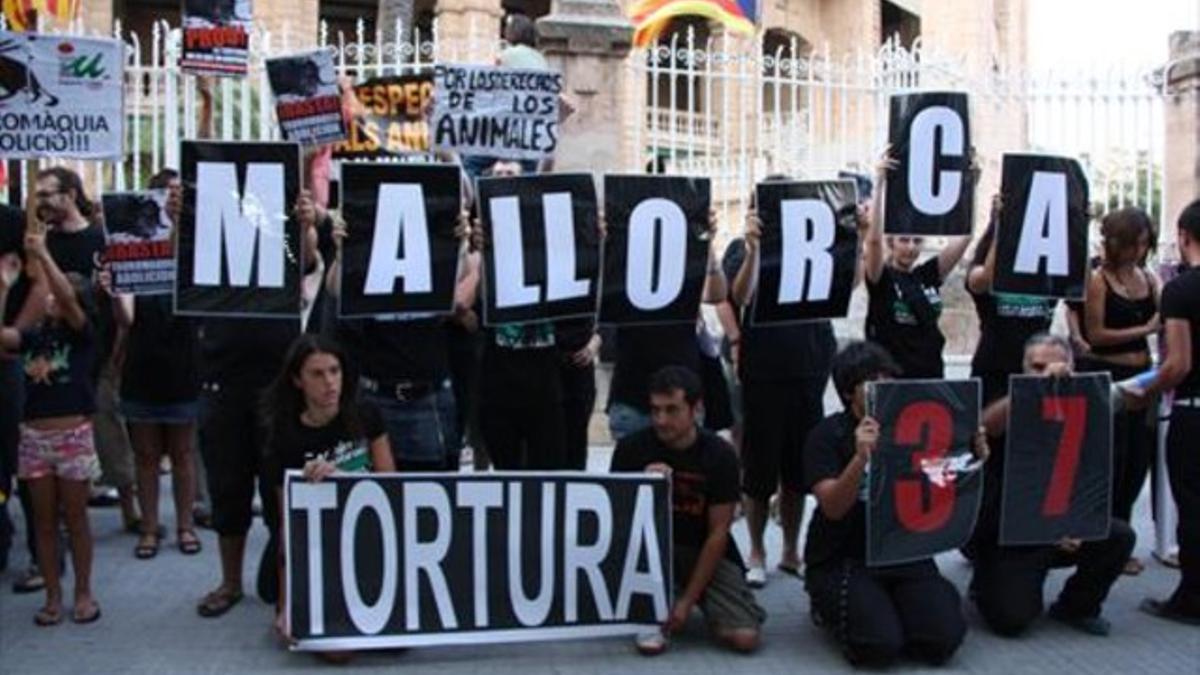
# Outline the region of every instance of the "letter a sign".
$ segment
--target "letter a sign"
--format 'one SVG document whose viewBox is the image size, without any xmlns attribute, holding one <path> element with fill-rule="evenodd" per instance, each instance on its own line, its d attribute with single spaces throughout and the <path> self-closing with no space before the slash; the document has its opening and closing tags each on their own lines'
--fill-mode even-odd
<svg viewBox="0 0 1200 675">
<path fill-rule="evenodd" d="M 928 92 L 894 96 L 891 100 L 889 141 L 898 166 L 887 182 L 885 230 L 888 235 L 958 236 L 971 234 L 973 184 L 969 173 L 970 149 L 967 95 L 962 93 Z"/>
<path fill-rule="evenodd" d="M 1001 192 L 1002 206 L 997 234 L 996 267 L 993 291 L 1054 298 L 1083 299 L 1086 270 L 1088 210 L 1088 184 L 1080 165 L 1071 158 L 1036 155 L 1006 154 L 1003 159 Z"/>
<path fill-rule="evenodd" d="M 184 196 L 176 257 L 175 313 L 185 315 L 244 317 L 298 318 L 300 313 L 300 282 L 303 257 L 299 223 L 291 214 L 299 189 L 299 146 L 291 143 L 250 143 L 182 142 L 181 151 Z"/>
<path fill-rule="evenodd" d="M 762 225 L 759 283 L 751 314 L 752 325 L 765 325 L 844 317 L 848 310 L 858 256 L 858 239 L 856 227 L 857 188 L 853 180 L 801 182 L 768 182 L 757 185 L 757 206 Z"/>
</svg>

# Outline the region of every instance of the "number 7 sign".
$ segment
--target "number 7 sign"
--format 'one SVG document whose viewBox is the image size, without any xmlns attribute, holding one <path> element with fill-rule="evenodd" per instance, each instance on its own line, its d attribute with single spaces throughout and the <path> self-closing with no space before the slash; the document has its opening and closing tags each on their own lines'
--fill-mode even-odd
<svg viewBox="0 0 1200 675">
<path fill-rule="evenodd" d="M 1064 378 L 1013 376 L 1010 380 L 1010 410 L 1002 492 L 1000 543 L 1004 545 L 1054 544 L 1066 537 L 1088 540 L 1102 539 L 1108 536 L 1111 507 L 1112 459 L 1112 421 L 1109 374 L 1103 373 Z"/>
</svg>

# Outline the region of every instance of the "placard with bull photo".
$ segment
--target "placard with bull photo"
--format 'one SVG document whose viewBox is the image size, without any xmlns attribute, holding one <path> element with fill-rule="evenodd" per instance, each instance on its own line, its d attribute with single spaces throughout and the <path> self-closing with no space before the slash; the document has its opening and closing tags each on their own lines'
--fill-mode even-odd
<svg viewBox="0 0 1200 675">
<path fill-rule="evenodd" d="M 427 152 L 429 148 L 429 127 L 424 111 L 433 94 L 432 71 L 372 78 L 354 86 L 353 90 L 361 109 L 351 120 L 347 138 L 334 146 L 332 158 L 359 160 L 388 158 L 415 153 Z"/>
<path fill-rule="evenodd" d="M 303 53 L 265 60 L 268 78 L 276 103 L 276 114 L 284 140 L 293 141 L 306 145 L 318 145 L 340 141 L 346 138 L 347 130 L 342 111 L 341 91 L 338 82 L 332 49 L 324 48 Z"/>
<path fill-rule="evenodd" d="M 434 149 L 454 151 L 464 155 L 480 155 L 509 159 L 540 159 L 554 156 L 559 133 L 559 96 L 563 90 L 563 75 L 554 71 L 445 64 L 439 64 L 434 68 L 435 102 L 431 124 Z"/>
<path fill-rule="evenodd" d="M 176 254 L 175 313 L 185 315 L 284 318 L 300 317 L 300 284 L 303 256 L 300 226 L 292 211 L 300 189 L 300 148 L 294 143 L 197 142 L 188 140 L 181 144 L 183 200 Z"/>
<path fill-rule="evenodd" d="M 454 232 L 461 207 L 460 171 L 456 165 L 349 163 L 342 166 L 341 203 L 348 234 L 342 249 L 339 318 L 358 318 L 420 312 L 449 313 L 453 308 L 460 244 Z"/>
<path fill-rule="evenodd" d="M 758 285 L 750 312 L 751 325 L 758 326 L 845 317 L 848 311 L 859 254 L 858 235 L 856 225 L 857 189 L 853 180 L 831 181 L 784 181 L 759 183 L 756 189 L 757 210 L 762 226 Z"/>
<path fill-rule="evenodd" d="M 1082 300 L 1085 293 L 1089 212 L 1089 193 L 1087 179 L 1078 162 L 1070 158 L 1041 155 L 1004 154 L 1002 166 L 1001 207 L 997 232 L 994 291 L 1033 296 Z"/>
<path fill-rule="evenodd" d="M 168 190 L 108 193 L 101 196 L 107 242 L 104 258 L 112 276 L 112 288 L 115 293 L 141 295 L 169 294 L 174 287 L 175 259 L 171 238 L 172 224 L 167 209 Z"/>
<path fill-rule="evenodd" d="M 974 443 L 980 420 L 981 382 L 973 379 L 960 381 L 922 380 L 870 383 L 868 390 L 868 413 L 880 423 L 879 442 L 869 461 L 866 562 L 871 567 L 923 560 L 964 545 L 973 531 L 982 499 L 983 464 L 975 455 Z"/>
<path fill-rule="evenodd" d="M 1107 538 L 1110 528 L 1113 439 L 1110 374 L 1098 373 L 1063 378 L 1017 375 L 1010 377 L 1010 407 L 1001 501 L 1000 544 L 1005 545 L 1054 545 L 1066 537 L 1087 541 Z"/>
<path fill-rule="evenodd" d="M 125 133 L 124 87 L 125 46 L 120 40 L 34 33 L 16 33 L 0 30 L 0 153 L 4 159 L 120 159 L 123 155 L 123 141 Z"/>
<path fill-rule="evenodd" d="M 599 475 L 576 472 L 541 473 L 337 475 L 317 483 L 304 480 L 298 472 L 289 472 L 284 485 L 285 594 L 291 635 L 301 650 L 362 649 L 507 642 L 628 635 L 659 627 L 666 619 L 671 605 L 671 525 L 668 482 L 661 476 L 649 474 Z"/>
<path fill-rule="evenodd" d="M 555 319 L 595 316 L 597 306 L 601 253 L 595 188 L 591 174 L 550 174 L 503 178 L 478 179 L 476 191 L 486 243 L 484 252 L 483 303 L 485 325 L 516 324 Z"/>
<path fill-rule="evenodd" d="M 180 69 L 197 75 L 244 76 L 248 71 L 249 47 L 249 36 L 253 23 L 253 0 L 184 0 Z"/>
<path fill-rule="evenodd" d="M 605 212 L 607 232 L 604 244 L 604 268 L 600 314 L 600 322 L 623 325 L 678 323 L 694 323 L 698 314 L 705 281 L 709 250 L 708 218 L 711 201 L 711 183 L 709 179 L 671 176 L 605 175 Z"/>
<path fill-rule="evenodd" d="M 970 168 L 970 138 L 967 94 L 954 92 L 922 92 L 892 96 L 890 101 L 889 136 L 891 155 L 897 162 L 897 168 L 889 173 L 886 188 L 884 228 L 887 235 L 928 236 L 971 236 L 973 225 L 973 186 Z"/>
</svg>

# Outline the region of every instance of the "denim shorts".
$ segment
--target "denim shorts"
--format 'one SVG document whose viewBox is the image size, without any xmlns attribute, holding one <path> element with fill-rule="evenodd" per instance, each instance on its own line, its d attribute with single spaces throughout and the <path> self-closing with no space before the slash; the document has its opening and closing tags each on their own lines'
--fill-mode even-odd
<svg viewBox="0 0 1200 675">
<path fill-rule="evenodd" d="M 449 379 L 437 384 L 434 391 L 422 397 L 407 401 L 363 391 L 361 397 L 378 408 L 384 421 L 398 471 L 429 471 L 456 470 L 458 453 L 461 449 L 457 434 L 455 402 Z"/>
<path fill-rule="evenodd" d="M 127 399 L 123 399 L 120 404 L 121 412 L 128 422 L 148 424 L 172 424 L 181 425 L 195 423 L 198 418 L 198 401 L 191 401 L 163 404 L 155 404 Z"/>
</svg>

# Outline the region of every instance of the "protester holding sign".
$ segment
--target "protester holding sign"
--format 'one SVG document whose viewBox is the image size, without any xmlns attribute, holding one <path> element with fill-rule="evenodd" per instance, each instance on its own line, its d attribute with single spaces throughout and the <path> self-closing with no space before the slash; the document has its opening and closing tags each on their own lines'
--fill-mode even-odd
<svg viewBox="0 0 1200 675">
<path fill-rule="evenodd" d="M 777 569 L 798 577 L 802 563 L 798 550 L 800 530 L 804 514 L 803 441 L 824 415 L 823 398 L 836 345 L 831 324 L 826 320 L 770 326 L 754 326 L 749 319 L 758 280 L 762 227 L 752 196 L 743 238 L 733 240 L 726 250 L 723 266 L 731 287 L 731 302 L 742 310 L 741 335 L 731 348 L 737 351 L 738 375 L 742 383 L 743 421 L 742 459 L 744 467 L 742 486 L 750 540 L 747 579 L 754 588 L 767 583 L 764 538 L 770 499 L 778 489 L 780 521 L 783 531 L 783 552 Z M 781 175 L 767 180 L 785 180 Z"/>
<path fill-rule="evenodd" d="M 281 505 L 285 470 L 302 469 L 307 480 L 318 481 L 336 472 L 359 473 L 396 471 L 385 426 L 377 408 L 358 400 L 356 382 L 346 380 L 347 361 L 341 348 L 327 339 L 313 335 L 303 335 L 289 347 L 283 368 L 266 392 L 268 439 L 264 474 L 270 481 Z M 275 620 L 276 631 L 286 639 L 291 636 L 287 622 L 286 593 L 281 585 Z M 281 547 L 278 563 L 281 583 L 284 578 L 285 552 Z"/>
<path fill-rule="evenodd" d="M 935 256 L 918 265 L 924 241 L 922 236 L 900 235 L 884 236 L 882 198 L 887 192 L 888 172 L 894 169 L 896 162 L 886 157 L 877 170 L 877 187 L 868 230 L 864 242 L 864 275 L 869 295 L 865 332 L 866 337 L 888 350 L 901 367 L 901 377 L 908 379 L 941 379 L 944 371 L 942 353 L 946 340 L 937 322 L 942 310 L 940 288 L 946 277 L 962 259 L 970 242 L 970 236 L 957 236 Z M 977 177 L 977 173 L 972 174 L 971 187 Z"/>
<path fill-rule="evenodd" d="M 998 195 L 993 201 L 992 214 L 987 228 L 979 240 L 966 277 L 966 286 L 973 299 L 980 324 L 979 339 L 972 362 L 971 376 L 982 381 L 983 401 L 985 405 L 1005 395 L 1007 387 L 1008 376 L 1021 371 L 1024 345 L 1031 336 L 1049 330 L 1056 302 L 1052 299 L 1025 295 L 993 292 L 991 287 L 996 271 L 996 247 L 1000 200 Z"/>
<path fill-rule="evenodd" d="M 1049 569 L 1071 565 L 1077 568 L 1048 612 L 1049 617 L 1090 634 L 1104 636 L 1112 630 L 1109 622 L 1101 616 L 1102 604 L 1122 572 L 1135 544 L 1136 535 L 1125 521 L 1111 519 L 1107 536 L 1089 542 L 1066 537 L 1056 546 L 1004 546 L 999 543 L 1006 444 L 1002 438 L 1012 426 L 1033 422 L 1010 417 L 1010 397 L 1003 397 L 984 411 L 983 422 L 997 449 L 996 455 L 986 468 L 984 501 L 974 536 L 975 568 L 971 584 L 972 596 L 987 625 L 999 635 L 1015 636 L 1024 632 L 1044 610 L 1043 591 Z M 1024 351 L 1023 370 L 1025 374 L 1049 377 L 1066 377 L 1072 374 L 1074 366 L 1070 343 L 1064 338 L 1042 333 L 1029 338 Z M 1055 453 L 1060 441 L 1051 435 L 1045 439 L 1047 456 Z M 1072 494 L 1082 491 L 1067 485 Z"/>
<path fill-rule="evenodd" d="M 732 447 L 716 435 L 700 428 L 698 415 L 701 402 L 701 384 L 698 375 L 686 368 L 671 365 L 654 373 L 647 386 L 653 427 L 633 433 L 618 441 L 612 457 L 610 472 L 648 471 L 661 473 L 670 477 L 673 518 L 674 578 L 677 588 L 675 603 L 662 630 L 638 636 L 637 649 L 646 656 L 665 652 L 671 634 L 682 630 L 695 606 L 700 606 L 716 639 L 735 652 L 752 652 L 759 646 L 760 627 L 766 616 L 741 574 L 741 558 L 729 533 L 737 497 L 737 459 Z"/>
<path fill-rule="evenodd" d="M 1167 457 L 1171 490 L 1178 508 L 1178 533 L 1181 580 L 1174 593 L 1165 601 L 1147 599 L 1141 605 L 1142 610 L 1153 615 L 1186 624 L 1200 624 L 1200 456 L 1196 451 L 1196 439 L 1200 437 L 1200 200 L 1189 203 L 1178 219 L 1178 243 L 1183 261 L 1189 268 L 1165 286 L 1162 295 L 1162 314 L 1166 330 L 1166 356 L 1154 378 L 1141 393 L 1143 398 L 1174 389 L 1167 440 Z"/>
<path fill-rule="evenodd" d="M 866 384 L 897 375 L 899 367 L 883 348 L 869 342 L 855 342 L 847 346 L 834 358 L 832 378 L 845 410 L 824 419 L 808 436 L 804 449 L 804 481 L 819 502 L 809 529 L 805 552 L 808 568 L 805 581 L 816 622 L 834 633 L 849 661 L 856 666 L 885 666 L 905 652 L 931 664 L 942 664 L 953 655 L 967 633 L 958 592 L 940 573 L 933 559 L 875 568 L 866 568 L 866 509 L 869 463 L 879 440 L 880 423 L 866 414 Z M 976 456 L 987 456 L 987 444 L 976 440 Z"/>
<path fill-rule="evenodd" d="M 95 408 L 93 369 L 97 351 L 92 294 L 87 281 L 75 273 L 64 273 L 47 248 L 47 225 L 30 204 L 26 211 L 25 256 L 48 285 L 49 293 L 45 298 L 45 317 L 33 328 L 22 330 L 7 326 L 0 327 L 0 350 L 20 353 L 24 364 L 24 410 L 20 433 L 18 477 L 26 482 L 32 497 L 39 567 L 45 579 L 46 603 L 33 619 L 40 626 L 54 626 L 63 620 L 58 543 L 61 511 L 69 533 L 74 574 L 74 604 L 72 619 L 77 623 L 91 623 L 100 618 L 101 611 L 91 592 L 93 542 L 86 512 L 90 482 L 100 475 L 91 418 Z M 10 287 L 15 281 L 19 267 L 10 256 L 0 271 L 0 307 L 5 305 Z"/>
<path fill-rule="evenodd" d="M 1160 325 L 1158 310 L 1158 281 L 1145 265 L 1154 235 L 1150 217 L 1138 207 L 1127 207 L 1106 214 L 1101 222 L 1104 252 L 1101 264 L 1089 277 L 1083 317 L 1089 348 L 1088 371 L 1109 371 L 1114 382 L 1129 380 L 1154 366 L 1147 337 L 1158 332 Z M 1146 480 L 1157 434 L 1145 411 L 1122 411 L 1114 416 L 1113 475 L 1113 517 L 1131 522 L 1133 506 Z M 1126 571 L 1136 575 L 1143 566 L 1136 558 L 1131 558 Z"/>
</svg>

